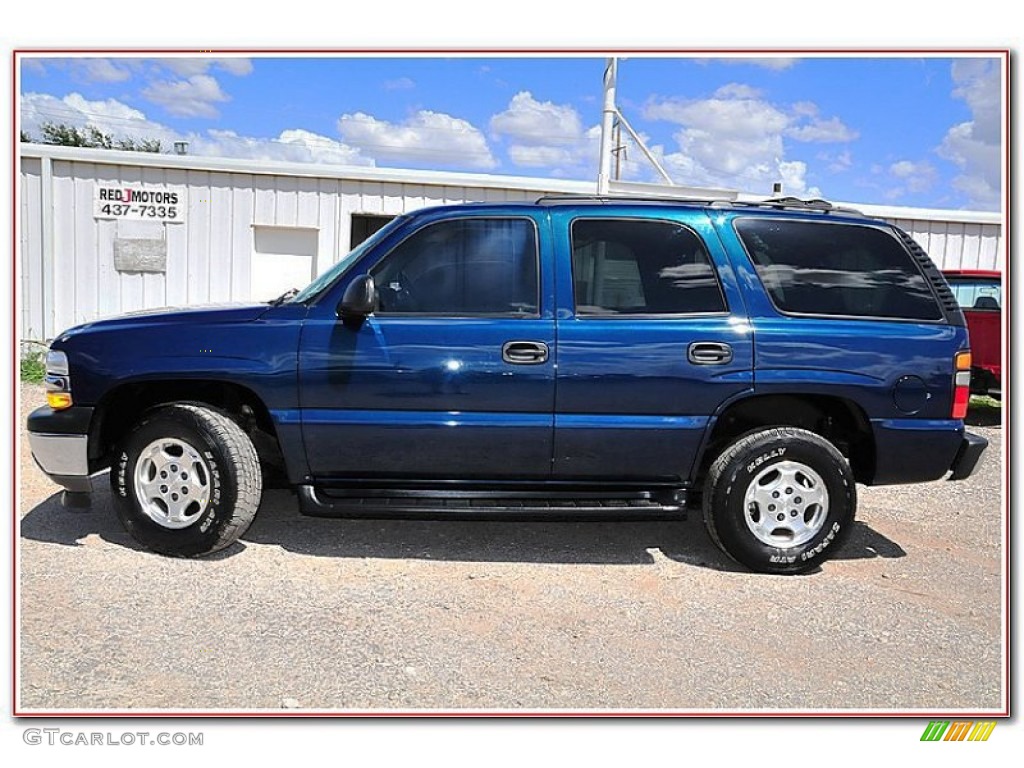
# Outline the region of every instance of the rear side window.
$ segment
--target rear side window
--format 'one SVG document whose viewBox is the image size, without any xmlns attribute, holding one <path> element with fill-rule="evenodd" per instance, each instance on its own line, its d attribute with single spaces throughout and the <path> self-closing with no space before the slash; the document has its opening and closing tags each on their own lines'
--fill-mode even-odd
<svg viewBox="0 0 1024 768">
<path fill-rule="evenodd" d="M 735 227 L 766 289 L 779 310 L 790 313 L 926 320 L 940 320 L 942 315 L 926 279 L 898 240 L 882 230 L 867 226 L 772 219 L 738 219 Z"/>
<path fill-rule="evenodd" d="M 997 311 L 1001 309 L 1001 283 L 997 281 L 978 279 L 949 277 L 948 279 L 949 285 L 960 307 L 965 310 L 984 310 Z"/>
<path fill-rule="evenodd" d="M 643 220 L 576 219 L 572 224 L 573 276 L 576 315 L 583 316 L 686 314 L 724 312 L 726 305 L 708 254 L 698 235 L 684 226 L 669 221 Z"/>
</svg>

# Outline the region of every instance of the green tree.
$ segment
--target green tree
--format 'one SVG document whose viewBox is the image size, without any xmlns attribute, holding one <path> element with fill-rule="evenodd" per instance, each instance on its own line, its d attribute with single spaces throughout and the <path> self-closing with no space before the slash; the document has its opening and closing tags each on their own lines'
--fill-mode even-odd
<svg viewBox="0 0 1024 768">
<path fill-rule="evenodd" d="M 114 138 L 112 134 L 103 132 L 94 126 L 89 125 L 82 128 L 67 124 L 46 122 L 40 126 L 41 136 L 41 143 L 53 145 L 133 151 L 156 153 L 161 152 L 162 147 L 160 139 L 150 139 Z M 30 140 L 27 134 L 22 131 L 22 141 Z"/>
<path fill-rule="evenodd" d="M 127 151 L 134 151 L 156 153 L 161 152 L 161 141 L 158 139 L 144 139 L 136 141 L 130 138 L 116 140 L 116 148 Z"/>
</svg>

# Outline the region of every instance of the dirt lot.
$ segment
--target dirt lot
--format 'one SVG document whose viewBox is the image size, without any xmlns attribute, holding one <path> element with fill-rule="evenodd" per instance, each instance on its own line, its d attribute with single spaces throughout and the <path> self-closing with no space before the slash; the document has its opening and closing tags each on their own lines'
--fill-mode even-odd
<svg viewBox="0 0 1024 768">
<path fill-rule="evenodd" d="M 790 578 L 753 575 L 737 568 L 714 548 L 694 514 L 687 522 L 631 523 L 438 522 L 322 520 L 299 517 L 294 497 L 284 490 L 266 493 L 257 520 L 241 543 L 206 561 L 173 560 L 142 552 L 120 528 L 105 489 L 87 510 L 64 509 L 54 486 L 36 469 L 23 440 L 21 489 L 20 698 L 21 709 L 410 708 L 796 708 L 998 708 L 1002 702 L 1000 429 L 972 427 L 993 443 L 977 475 L 964 482 L 861 490 L 859 521 L 849 543 L 816 573 Z M 24 414 L 43 399 L 38 386 L 22 387 Z"/>
</svg>

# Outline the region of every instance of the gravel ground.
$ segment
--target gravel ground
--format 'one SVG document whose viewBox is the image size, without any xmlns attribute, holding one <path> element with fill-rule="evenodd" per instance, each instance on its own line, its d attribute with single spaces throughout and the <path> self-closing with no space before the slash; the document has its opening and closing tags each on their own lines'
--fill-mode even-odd
<svg viewBox="0 0 1024 768">
<path fill-rule="evenodd" d="M 835 708 L 1000 708 L 1002 698 L 1000 427 L 971 427 L 992 442 L 978 474 L 964 482 L 860 490 L 859 520 L 850 542 L 817 572 L 801 577 L 770 577 L 742 572 L 713 547 L 695 514 L 686 522 L 541 523 L 323 520 L 299 517 L 294 496 L 284 490 L 267 492 L 255 523 L 240 543 L 208 560 L 173 560 L 144 552 L 121 530 L 105 488 L 87 510 L 66 509 L 22 442 L 20 573 L 20 704 L 22 710 L 284 708 L 364 709 Z M 38 386 L 22 386 L 24 415 L 43 399 Z"/>
</svg>

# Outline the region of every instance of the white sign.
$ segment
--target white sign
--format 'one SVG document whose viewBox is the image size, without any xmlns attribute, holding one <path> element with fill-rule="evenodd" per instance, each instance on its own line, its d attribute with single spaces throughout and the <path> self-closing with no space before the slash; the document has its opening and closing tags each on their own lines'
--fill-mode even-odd
<svg viewBox="0 0 1024 768">
<path fill-rule="evenodd" d="M 184 194 L 163 188 L 144 187 L 139 185 L 96 185 L 93 214 L 95 218 L 137 220 L 173 223 L 184 223 L 185 203 Z"/>
</svg>

